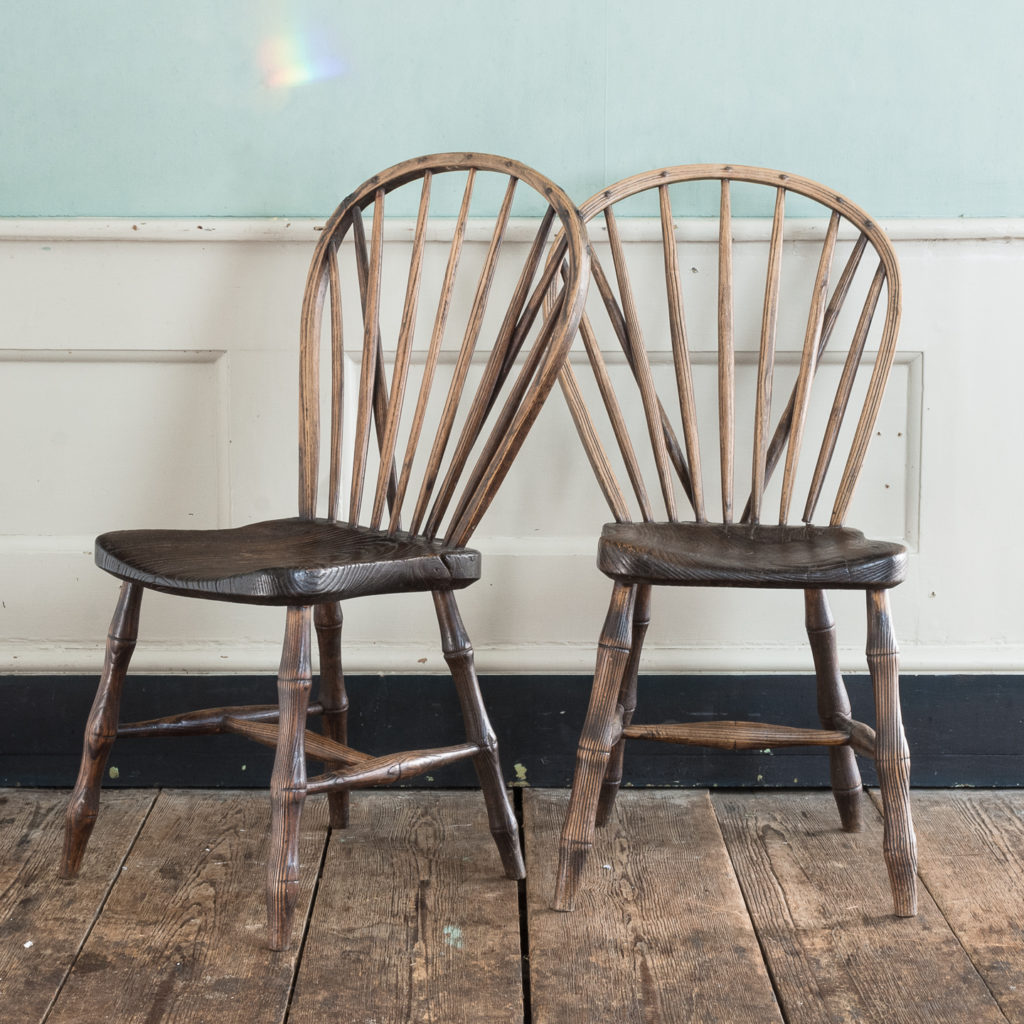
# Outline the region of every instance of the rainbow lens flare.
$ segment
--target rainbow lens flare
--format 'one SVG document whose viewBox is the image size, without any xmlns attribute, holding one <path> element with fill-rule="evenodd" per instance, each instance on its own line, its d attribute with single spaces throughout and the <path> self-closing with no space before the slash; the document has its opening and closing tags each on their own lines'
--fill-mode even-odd
<svg viewBox="0 0 1024 1024">
<path fill-rule="evenodd" d="M 264 82 L 268 87 L 277 88 L 293 87 L 340 76 L 347 70 L 344 61 L 335 53 L 331 52 L 328 42 L 321 38 L 315 38 L 310 34 L 293 33 L 269 38 L 261 45 L 260 58 Z"/>
</svg>

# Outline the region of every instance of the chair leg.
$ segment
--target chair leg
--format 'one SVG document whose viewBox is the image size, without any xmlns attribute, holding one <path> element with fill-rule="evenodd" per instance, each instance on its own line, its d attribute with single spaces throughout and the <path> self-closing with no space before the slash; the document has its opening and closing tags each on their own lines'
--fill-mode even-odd
<svg viewBox="0 0 1024 1024">
<path fill-rule="evenodd" d="M 616 582 L 599 644 L 592 692 L 578 748 L 570 799 L 561 839 L 553 908 L 566 911 L 573 909 L 576 890 L 585 860 L 593 840 L 600 789 L 605 778 L 613 747 L 621 736 L 621 723 L 616 706 L 631 649 L 631 623 L 635 587 Z"/>
<path fill-rule="evenodd" d="M 852 711 L 850 701 L 838 664 L 835 624 L 824 589 L 804 590 L 806 625 L 816 671 L 818 714 L 823 729 L 841 729 L 841 719 L 851 719 Z M 847 831 L 859 831 L 862 827 L 861 809 L 862 797 L 862 784 L 853 748 L 847 747 L 830 747 L 830 773 L 832 790 L 838 808 L 843 829 Z"/>
<path fill-rule="evenodd" d="M 632 639 L 629 657 L 624 672 L 618 700 L 623 728 L 630 724 L 636 707 L 638 670 L 644 641 L 650 621 L 651 595 L 651 584 L 642 584 L 637 587 L 632 620 Z M 622 781 L 625 744 L 625 738 L 621 736 L 612 749 L 597 808 L 596 825 L 601 828 L 607 823 Z"/>
<path fill-rule="evenodd" d="M 348 744 L 347 720 L 349 703 L 345 686 L 341 657 L 341 641 L 343 617 L 340 601 L 316 605 L 313 617 L 317 635 L 320 663 L 319 699 L 324 708 L 322 728 L 325 735 L 339 743 Z M 349 790 L 329 792 L 328 797 L 330 825 L 334 828 L 346 828 L 349 823 Z M 339 763 L 325 763 L 326 770 L 342 767 Z"/>
<path fill-rule="evenodd" d="M 288 947 L 299 884 L 299 826 L 306 793 L 306 775 L 304 736 L 311 682 L 310 643 L 310 608 L 292 606 L 287 609 L 286 633 L 278 679 L 278 692 L 280 713 L 276 751 L 270 787 L 271 821 L 267 875 L 267 905 L 270 949 L 283 950 Z"/>
<path fill-rule="evenodd" d="M 140 584 L 124 582 L 122 586 L 108 634 L 102 674 L 86 726 L 80 771 L 66 812 L 63 856 L 60 871 L 61 877 L 72 878 L 78 873 L 83 855 L 98 814 L 99 795 L 103 772 L 117 732 L 121 694 L 138 633 L 140 606 L 143 588 Z"/>
<path fill-rule="evenodd" d="M 867 658 L 874 690 L 876 710 L 876 766 L 883 806 L 884 824 L 883 851 L 891 883 L 896 915 L 905 917 L 916 915 L 916 873 L 917 863 L 916 844 L 909 801 L 910 758 L 901 718 L 898 677 L 898 652 L 892 622 L 887 589 L 867 591 L 868 628 L 867 637 Z"/>
<path fill-rule="evenodd" d="M 490 830 L 498 849 L 506 876 L 513 879 L 521 879 L 525 877 L 518 827 L 502 774 L 498 754 L 498 744 L 484 705 L 475 668 L 474 654 L 452 591 L 434 591 L 433 597 L 440 630 L 443 652 L 456 688 L 466 728 L 468 741 L 481 747 L 473 759 L 487 808 Z"/>
</svg>

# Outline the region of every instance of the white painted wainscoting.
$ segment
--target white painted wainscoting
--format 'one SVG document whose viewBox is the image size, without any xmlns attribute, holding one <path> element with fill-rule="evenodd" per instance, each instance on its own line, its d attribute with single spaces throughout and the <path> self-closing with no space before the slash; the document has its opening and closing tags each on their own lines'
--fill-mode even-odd
<svg viewBox="0 0 1024 1024">
<path fill-rule="evenodd" d="M 0 220 L 0 670 L 17 673 L 97 672 L 118 583 L 92 565 L 92 539 L 98 532 L 117 528 L 229 526 L 295 513 L 297 484 L 297 322 L 306 269 L 317 234 L 317 221 L 143 220 Z M 1017 593 L 1024 566 L 1024 541 L 1015 516 L 1024 503 L 1024 326 L 1024 221 L 890 221 L 904 276 L 904 320 L 896 366 L 849 522 L 879 536 L 904 539 L 912 549 L 909 579 L 893 596 L 905 672 L 1015 672 L 1024 669 L 1024 604 Z M 485 577 L 460 599 L 483 673 L 589 672 L 610 587 L 594 566 L 595 537 L 607 514 L 557 389 L 473 543 L 485 553 Z M 683 589 L 656 594 L 644 670 L 684 672 L 810 672 L 800 594 Z M 283 611 L 148 595 L 133 667 L 146 672 L 274 672 L 279 658 Z M 422 595 L 354 601 L 346 610 L 346 666 L 349 672 L 419 673 L 443 670 L 431 602 Z M 863 671 L 864 613 L 861 594 L 836 594 L 834 600 L 845 669 Z M 652 273 L 661 273 L 658 226 L 640 219 L 622 224 L 630 245 L 650 247 Z M 692 310 L 691 345 L 706 352 L 697 385 L 713 388 L 713 332 L 697 342 L 703 311 Z M 815 260 L 822 226 L 810 223 L 787 244 L 787 260 Z M 710 238 L 707 259 L 696 249 L 691 273 L 714 272 Z M 409 224 L 390 222 L 388 244 L 405 245 Z M 739 222 L 739 237 L 765 234 L 764 222 Z M 511 244 L 527 244 L 533 225 L 514 224 Z M 740 355 L 739 384 L 754 368 L 750 349 Z M 443 231 L 429 247 L 428 259 L 445 259 Z M 656 372 L 672 372 L 667 352 L 654 358 Z M 801 329 L 787 346 L 796 360 Z"/>
</svg>

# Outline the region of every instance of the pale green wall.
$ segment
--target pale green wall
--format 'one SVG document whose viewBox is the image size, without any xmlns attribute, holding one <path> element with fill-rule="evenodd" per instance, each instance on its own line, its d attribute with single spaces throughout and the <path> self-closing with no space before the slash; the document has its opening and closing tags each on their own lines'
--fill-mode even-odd
<svg viewBox="0 0 1024 1024">
<path fill-rule="evenodd" d="M 0 215 L 177 216 L 324 215 L 354 184 L 390 163 L 427 151 L 480 149 L 516 156 L 557 179 L 580 201 L 604 184 L 638 170 L 673 163 L 728 160 L 773 166 L 825 180 L 880 216 L 1024 216 L 1024 5 L 1018 0 L 819 0 L 366 0 L 4 0 L 0 9 Z M 266 85 L 259 55 L 266 40 L 280 36 L 314 41 L 344 66 L 335 76 L 291 87 Z"/>
</svg>

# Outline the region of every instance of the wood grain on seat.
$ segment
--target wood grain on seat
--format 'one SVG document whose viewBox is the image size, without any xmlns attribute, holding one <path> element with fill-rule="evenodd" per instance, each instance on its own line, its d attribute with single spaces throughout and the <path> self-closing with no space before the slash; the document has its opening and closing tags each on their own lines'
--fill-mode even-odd
<svg viewBox="0 0 1024 1024">
<path fill-rule="evenodd" d="M 465 587 L 480 577 L 480 553 L 470 548 L 452 548 L 422 537 L 394 534 L 318 519 L 288 518 L 222 530 L 138 530 L 109 532 L 96 539 L 96 564 L 117 577 L 168 593 L 238 602 L 279 605 L 344 599 L 362 595 Z"/>
<path fill-rule="evenodd" d="M 741 524 L 640 522 L 606 524 L 599 544 L 598 567 L 608 576 L 626 583 L 650 582 L 655 584 L 779 588 L 836 588 L 893 587 L 905 579 L 907 552 L 902 544 L 867 539 L 860 531 L 848 528 L 802 525 L 782 526 Z"/>
</svg>

